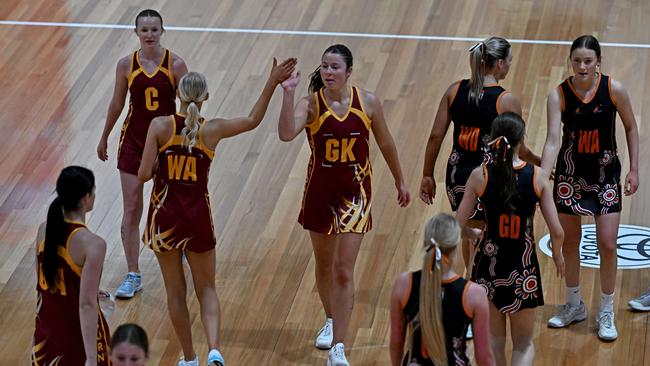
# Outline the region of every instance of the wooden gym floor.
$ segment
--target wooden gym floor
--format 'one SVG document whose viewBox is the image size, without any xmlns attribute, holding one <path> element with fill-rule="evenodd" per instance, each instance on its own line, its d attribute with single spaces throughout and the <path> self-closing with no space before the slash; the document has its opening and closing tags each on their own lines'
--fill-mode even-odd
<svg viewBox="0 0 650 366">
<path fill-rule="evenodd" d="M 100 163 L 95 152 L 113 87 L 116 60 L 139 47 L 132 30 L 0 24 L 0 277 L 0 364 L 24 364 L 29 361 L 35 304 L 34 236 L 51 200 L 57 173 L 69 163 L 91 167 L 97 176 L 97 201 L 88 226 L 108 241 L 102 286 L 114 292 L 126 270 L 119 232 L 122 204 L 115 158 L 119 124 L 109 139 L 110 161 Z M 365 238 L 356 267 L 356 304 L 347 342 L 352 365 L 388 365 L 389 296 L 395 274 L 421 265 L 421 225 L 432 213 L 450 210 L 446 197 L 440 193 L 431 207 L 417 198 L 426 141 L 440 96 L 452 81 L 469 76 L 467 49 L 473 42 L 458 40 L 405 39 L 306 34 L 267 34 L 169 30 L 161 42 L 185 59 L 190 69 L 207 74 L 211 94 L 203 115 L 236 116 L 248 113 L 267 76 L 272 57 L 297 56 L 304 77 L 316 67 L 324 49 L 332 43 L 346 43 L 355 54 L 353 82 L 379 94 L 414 201 L 407 209 L 398 209 L 391 176 L 376 146 L 372 147 L 376 193 L 373 202 L 374 228 Z M 650 102 L 650 60 L 649 3 L 641 0 L 539 1 L 526 0 L 396 1 L 271 0 L 177 1 L 67 1 L 3 0 L 0 4 L 0 20 L 118 24 L 130 26 L 139 10 L 150 7 L 160 10 L 167 26 L 477 37 L 500 35 L 510 39 L 569 41 L 584 33 L 595 34 L 603 42 L 636 43 L 638 47 L 603 47 L 603 71 L 624 83 L 631 97 L 640 132 L 640 189 L 634 197 L 624 199 L 621 223 L 649 226 L 650 131 L 646 127 Z M 301 136 L 289 144 L 280 142 L 276 133 L 281 94 L 278 89 L 263 124 L 254 131 L 220 143 L 209 184 L 218 241 L 216 279 L 223 312 L 223 352 L 229 365 L 323 365 L 327 353 L 313 348 L 313 338 L 324 317 L 314 283 L 312 251 L 307 233 L 296 223 L 309 153 L 307 141 Z M 540 253 L 546 304 L 536 316 L 536 365 L 650 365 L 648 314 L 628 311 L 626 302 L 650 284 L 650 269 L 618 271 L 615 304 L 619 339 L 611 344 L 598 341 L 592 316 L 599 304 L 599 272 L 583 268 L 581 282 L 590 318 L 565 330 L 549 330 L 544 322 L 564 299 L 562 284 L 555 276 L 551 259 Z M 540 154 L 545 137 L 545 97 L 567 74 L 568 45 L 515 43 L 513 67 L 503 85 L 520 98 L 528 125 L 527 144 Z M 150 365 L 172 365 L 181 353 L 166 310 L 164 289 L 158 265 L 150 250 L 142 248 L 140 260 L 145 290 L 130 301 L 119 301 L 109 324 L 114 328 L 122 322 L 136 322 L 145 327 L 152 342 Z M 196 351 L 205 361 L 206 347 L 195 295 L 189 297 Z M 439 189 L 444 186 L 444 167 L 450 144 L 446 138 L 435 174 Z M 625 175 L 628 161 L 623 130 L 618 124 L 618 139 Z M 538 239 L 547 231 L 539 214 L 535 228 Z M 299 94 L 307 94 L 305 77 Z"/>
</svg>

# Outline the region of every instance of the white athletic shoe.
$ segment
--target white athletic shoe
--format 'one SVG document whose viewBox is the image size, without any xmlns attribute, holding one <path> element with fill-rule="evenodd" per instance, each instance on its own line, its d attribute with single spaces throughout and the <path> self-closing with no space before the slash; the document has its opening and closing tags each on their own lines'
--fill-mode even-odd
<svg viewBox="0 0 650 366">
<path fill-rule="evenodd" d="M 315 345 L 317 348 L 326 350 L 332 348 L 333 334 L 333 323 L 331 318 L 327 318 L 325 323 L 318 333 L 316 338 Z"/>
<path fill-rule="evenodd" d="M 650 288 L 643 293 L 638 297 L 634 299 L 629 301 L 628 303 L 630 307 L 636 310 L 643 311 L 650 311 Z"/>
<path fill-rule="evenodd" d="M 328 355 L 327 366 L 350 366 L 346 358 L 344 350 L 344 344 L 339 342 L 330 349 Z"/>
<path fill-rule="evenodd" d="M 207 359 L 208 360 L 207 362 L 208 366 L 225 366 L 225 362 L 223 357 L 220 352 L 216 349 L 211 349 L 209 352 Z"/>
<path fill-rule="evenodd" d="M 598 315 L 597 322 L 599 327 L 598 334 L 599 338 L 605 341 L 611 341 L 616 340 L 618 335 L 615 324 L 614 317 L 614 313 L 609 311 L 601 311 Z"/>
<path fill-rule="evenodd" d="M 117 289 L 115 295 L 116 297 L 124 299 L 129 299 L 134 297 L 136 293 L 142 290 L 143 288 L 141 281 L 141 274 L 134 272 L 128 272 L 127 276 L 125 277 L 123 281 Z"/>
<path fill-rule="evenodd" d="M 573 306 L 569 304 L 564 304 L 559 307 L 559 312 L 548 320 L 548 327 L 559 328 L 566 327 L 572 323 L 582 321 L 586 319 L 586 312 L 584 302 L 581 300 L 580 304 L 576 306 Z"/>
<path fill-rule="evenodd" d="M 199 366 L 199 363 L 198 356 L 195 356 L 195 358 L 193 360 L 187 361 L 182 356 L 178 363 L 178 366 Z"/>
</svg>

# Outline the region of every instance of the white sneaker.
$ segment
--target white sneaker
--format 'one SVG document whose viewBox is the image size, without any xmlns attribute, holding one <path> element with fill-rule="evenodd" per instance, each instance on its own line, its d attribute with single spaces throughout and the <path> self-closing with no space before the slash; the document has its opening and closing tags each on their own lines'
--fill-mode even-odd
<svg viewBox="0 0 650 366">
<path fill-rule="evenodd" d="M 650 311 L 650 288 L 643 293 L 638 297 L 634 299 L 629 301 L 628 303 L 630 307 L 636 310 L 643 311 Z"/>
<path fill-rule="evenodd" d="M 315 345 L 317 348 L 326 350 L 332 348 L 333 334 L 333 323 L 331 318 L 327 318 L 325 323 L 323 327 L 319 331 L 316 338 Z"/>
<path fill-rule="evenodd" d="M 187 361 L 182 356 L 178 363 L 178 366 L 199 366 L 199 363 L 198 356 L 195 356 L 195 358 L 193 360 Z"/>
<path fill-rule="evenodd" d="M 344 350 L 344 344 L 339 342 L 330 349 L 328 355 L 327 366 L 350 366 L 346 358 Z"/>
<path fill-rule="evenodd" d="M 128 272 L 127 276 L 125 277 L 123 281 L 117 289 L 115 295 L 116 297 L 124 299 L 129 299 L 134 297 L 136 293 L 142 290 L 143 288 L 141 281 L 141 274 L 134 272 Z"/>
<path fill-rule="evenodd" d="M 225 366 L 225 362 L 223 357 L 220 352 L 216 349 L 211 349 L 209 352 L 207 359 L 209 361 L 207 362 L 208 366 Z"/>
<path fill-rule="evenodd" d="M 584 302 L 581 300 L 579 305 L 575 306 L 568 304 L 560 305 L 559 312 L 548 320 L 548 327 L 559 328 L 566 327 L 572 323 L 582 321 L 586 319 L 586 312 Z"/>
<path fill-rule="evenodd" d="M 618 334 L 615 325 L 614 317 L 614 313 L 609 311 L 601 311 L 598 315 L 597 321 L 599 328 L 598 333 L 598 337 L 603 340 L 608 341 L 612 341 L 617 339 Z"/>
</svg>

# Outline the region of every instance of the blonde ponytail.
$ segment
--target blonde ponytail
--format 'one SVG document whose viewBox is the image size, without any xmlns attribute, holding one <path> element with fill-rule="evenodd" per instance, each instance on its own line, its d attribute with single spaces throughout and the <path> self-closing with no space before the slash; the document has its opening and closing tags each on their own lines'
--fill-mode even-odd
<svg viewBox="0 0 650 366">
<path fill-rule="evenodd" d="M 507 58 L 509 54 L 511 46 L 507 40 L 501 37 L 491 37 L 476 44 L 469 49 L 470 55 L 470 61 L 471 77 L 469 83 L 469 102 L 478 106 L 484 87 L 485 73 L 493 68 L 498 60 Z"/>
<path fill-rule="evenodd" d="M 199 126 L 200 112 L 197 105 L 193 102 L 190 102 L 187 109 L 187 115 L 185 119 L 185 127 L 181 130 L 181 135 L 183 138 L 183 145 L 188 147 L 188 151 L 191 152 L 193 146 L 195 146 L 197 142 Z"/>
<path fill-rule="evenodd" d="M 181 102 L 188 103 L 187 111 L 187 115 L 184 123 L 185 125 L 181 132 L 183 139 L 183 145 L 188 147 L 188 151 L 191 152 L 193 146 L 196 146 L 198 139 L 198 133 L 200 126 L 201 117 L 199 108 L 197 104 L 206 100 L 208 95 L 207 81 L 204 75 L 196 72 L 189 72 L 180 79 L 178 90 Z"/>
<path fill-rule="evenodd" d="M 419 317 L 423 344 L 431 360 L 437 365 L 447 365 L 446 339 L 442 319 L 442 298 L 440 261 L 452 254 L 460 241 L 460 228 L 454 217 L 448 214 L 439 214 L 426 221 L 424 237 L 424 244 L 427 251 L 424 258 L 420 286 L 419 311 Z"/>
</svg>

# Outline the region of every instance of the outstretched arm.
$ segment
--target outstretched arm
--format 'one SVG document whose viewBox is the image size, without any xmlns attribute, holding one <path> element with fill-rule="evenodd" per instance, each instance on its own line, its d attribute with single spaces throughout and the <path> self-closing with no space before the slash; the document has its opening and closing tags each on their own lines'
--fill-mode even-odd
<svg viewBox="0 0 650 366">
<path fill-rule="evenodd" d="M 256 128 L 261 122 L 266 112 L 274 91 L 278 84 L 287 79 L 293 72 L 297 63 L 297 59 L 293 58 L 289 58 L 277 65 L 277 61 L 274 57 L 272 68 L 270 74 L 260 95 L 248 116 L 230 119 L 216 119 L 209 122 L 214 127 L 204 130 L 204 138 L 217 142 L 221 139 L 231 137 Z"/>
<path fill-rule="evenodd" d="M 306 97 L 301 99 L 294 108 L 295 90 L 300 81 L 300 73 L 299 70 L 296 74 L 290 77 L 281 84 L 283 89 L 283 97 L 281 110 L 278 125 L 278 134 L 281 141 L 291 141 L 302 131 L 310 120 L 314 118 L 314 107 L 311 102 L 312 98 Z"/>
</svg>

